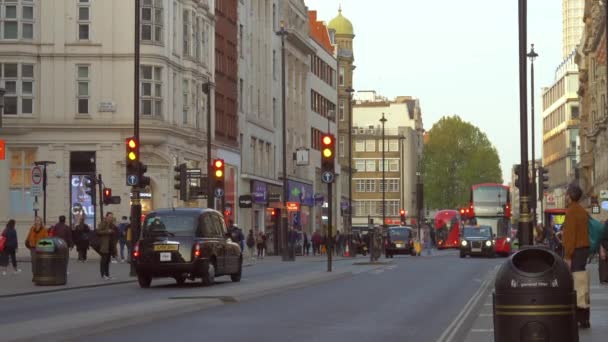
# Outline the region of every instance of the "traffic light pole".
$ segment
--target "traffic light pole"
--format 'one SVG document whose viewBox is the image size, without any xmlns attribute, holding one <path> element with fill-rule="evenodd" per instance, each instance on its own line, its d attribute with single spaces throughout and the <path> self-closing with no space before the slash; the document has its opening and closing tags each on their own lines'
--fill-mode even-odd
<svg viewBox="0 0 608 342">
<path fill-rule="evenodd" d="M 333 195 L 332 191 L 333 187 L 331 182 L 327 184 L 328 200 L 328 235 L 327 242 L 328 240 L 327 247 L 327 271 L 332 273 L 332 261 L 333 247 L 335 240 L 332 234 L 333 214 Z"/>
<path fill-rule="evenodd" d="M 103 175 L 99 174 L 97 179 L 96 182 L 98 186 L 99 192 L 99 198 L 100 216 L 103 221 L 103 207 L 104 203 L 103 198 L 103 193 L 102 176 Z"/>
<path fill-rule="evenodd" d="M 140 144 L 140 127 L 139 123 L 140 105 L 139 97 L 140 91 L 140 19 L 141 11 L 140 0 L 134 0 L 135 17 L 134 24 L 134 90 L 133 94 L 134 104 L 134 136 L 137 143 L 136 149 L 138 158 L 139 158 Z M 131 245 L 139 241 L 141 224 L 141 213 L 140 192 L 138 186 L 133 186 L 131 190 L 132 194 L 131 205 Z M 130 264 L 130 276 L 135 276 L 136 274 L 132 261 Z"/>
</svg>

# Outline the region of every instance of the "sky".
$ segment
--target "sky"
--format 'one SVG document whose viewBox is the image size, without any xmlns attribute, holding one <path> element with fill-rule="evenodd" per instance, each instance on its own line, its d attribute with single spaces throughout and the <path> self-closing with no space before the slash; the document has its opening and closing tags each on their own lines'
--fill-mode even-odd
<svg viewBox="0 0 608 342">
<path fill-rule="evenodd" d="M 355 31 L 354 50 L 356 68 L 353 89 L 358 90 L 376 90 L 379 94 L 392 98 L 399 95 L 409 95 L 420 99 L 424 126 L 427 131 L 444 115 L 457 115 L 484 131 L 499 153 L 504 182 L 510 182 L 512 165 L 520 163 L 518 31 L 518 1 L 514 0 L 373 0 L 304 0 L 310 10 L 318 10 L 318 19 L 328 22 L 335 17 L 341 3 L 344 16 L 352 22 Z M 535 62 L 535 156 L 540 159 L 542 144 L 542 115 L 541 88 L 551 86 L 555 80 L 555 70 L 562 60 L 562 2 L 555 0 L 528 0 L 528 46 L 533 43 L 539 56 Z"/>
</svg>

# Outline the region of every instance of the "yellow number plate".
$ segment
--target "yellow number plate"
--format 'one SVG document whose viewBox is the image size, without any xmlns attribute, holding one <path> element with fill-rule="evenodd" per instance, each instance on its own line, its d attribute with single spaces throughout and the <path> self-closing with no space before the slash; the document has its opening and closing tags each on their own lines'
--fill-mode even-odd
<svg viewBox="0 0 608 342">
<path fill-rule="evenodd" d="M 178 249 L 178 245 L 155 245 L 154 247 L 154 251 L 177 251 Z"/>
</svg>

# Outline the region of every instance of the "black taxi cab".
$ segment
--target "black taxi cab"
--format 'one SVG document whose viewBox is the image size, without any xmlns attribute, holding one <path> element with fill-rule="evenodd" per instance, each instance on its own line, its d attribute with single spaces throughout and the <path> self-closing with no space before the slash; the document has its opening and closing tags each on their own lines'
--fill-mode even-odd
<svg viewBox="0 0 608 342">
<path fill-rule="evenodd" d="M 495 241 L 491 226 L 480 225 L 478 226 L 464 226 L 461 234 L 460 249 L 460 257 L 463 258 L 469 255 L 478 255 L 490 257 L 495 257 Z"/>
<path fill-rule="evenodd" d="M 145 288 L 149 287 L 153 278 L 169 277 L 175 279 L 178 284 L 183 284 L 187 279 L 194 280 L 201 277 L 203 285 L 213 285 L 215 277 L 229 275 L 234 282 L 240 281 L 242 272 L 242 252 L 238 244 L 232 242 L 227 236 L 227 231 L 223 217 L 218 211 L 204 208 L 172 208 L 168 209 L 157 209 L 147 214 L 144 219 L 141 238 L 135 245 L 132 252 L 132 259 L 140 287 Z"/>
<path fill-rule="evenodd" d="M 394 227 L 389 227 L 386 231 L 384 240 L 385 258 L 392 258 L 396 254 L 409 254 L 415 257 L 416 253 L 413 242 L 415 238 L 414 230 L 408 226 L 392 226 Z"/>
</svg>

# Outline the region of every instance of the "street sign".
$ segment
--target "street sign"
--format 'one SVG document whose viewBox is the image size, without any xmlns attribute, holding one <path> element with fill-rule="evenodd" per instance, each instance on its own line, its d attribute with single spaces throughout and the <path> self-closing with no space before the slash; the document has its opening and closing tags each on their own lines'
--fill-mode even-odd
<svg viewBox="0 0 608 342">
<path fill-rule="evenodd" d="M 43 172 L 42 168 L 39 166 L 35 166 L 32 168 L 31 175 L 31 195 L 36 196 L 38 196 L 42 194 Z"/>
<path fill-rule="evenodd" d="M 330 171 L 324 171 L 322 175 L 322 181 L 325 183 L 333 183 L 334 179 L 334 173 Z"/>
<path fill-rule="evenodd" d="M 269 193 L 268 196 L 268 202 L 270 203 L 277 202 L 281 202 L 281 194 L 277 193 Z"/>
<path fill-rule="evenodd" d="M 608 200 L 608 190 L 600 190 L 599 197 L 600 200 Z M 2 159 L 1 157 L 0 159 Z"/>
<path fill-rule="evenodd" d="M 128 175 L 127 178 L 127 185 L 130 186 L 134 186 L 138 184 L 138 176 L 136 175 Z"/>
<path fill-rule="evenodd" d="M 214 193 L 216 198 L 222 198 L 224 195 L 224 190 L 220 188 L 216 188 Z"/>
<path fill-rule="evenodd" d="M 242 195 L 240 196 L 239 197 L 239 207 L 242 208 L 252 208 L 253 199 L 251 195 Z"/>
<path fill-rule="evenodd" d="M 599 214 L 600 212 L 600 207 L 596 205 L 595 205 L 593 206 L 592 207 L 592 214 Z"/>
<path fill-rule="evenodd" d="M 288 202 L 286 203 L 287 207 L 287 211 L 293 212 L 295 211 L 299 211 L 300 209 L 300 203 L 298 202 Z"/>
</svg>

